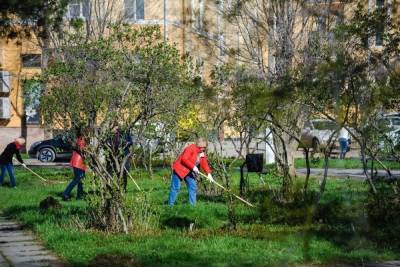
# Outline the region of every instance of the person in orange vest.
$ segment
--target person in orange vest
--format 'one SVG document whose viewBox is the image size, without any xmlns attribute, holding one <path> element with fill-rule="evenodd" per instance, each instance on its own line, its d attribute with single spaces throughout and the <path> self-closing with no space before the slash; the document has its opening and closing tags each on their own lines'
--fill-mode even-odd
<svg viewBox="0 0 400 267">
<path fill-rule="evenodd" d="M 12 188 L 16 188 L 16 179 L 15 181 L 13 162 L 12 160 L 14 155 L 15 154 L 18 161 L 24 166 L 26 166 L 23 161 L 19 152 L 25 143 L 25 139 L 21 137 L 15 139 L 15 141 L 7 145 L 7 146 L 0 156 L 0 164 L 1 168 L 0 181 L 0 186 L 2 186 L 3 181 L 6 171 L 7 171 L 10 179 L 10 183 Z"/>
<path fill-rule="evenodd" d="M 62 197 L 64 201 L 70 200 L 71 196 L 70 197 L 71 192 L 76 185 L 77 187 L 77 199 L 81 199 L 83 195 L 83 185 L 82 180 L 85 176 L 86 168 L 87 168 L 84 162 L 84 159 L 82 155 L 82 152 L 86 145 L 85 141 L 81 133 L 78 133 L 78 136 L 75 147 L 73 149 L 73 153 L 70 161 L 70 165 L 73 169 L 74 174 L 74 178 L 69 184 L 65 190 L 62 194 Z"/>
<path fill-rule="evenodd" d="M 189 197 L 189 202 L 192 206 L 196 204 L 196 196 L 197 186 L 196 177 L 199 172 L 199 168 L 203 170 L 206 173 L 209 180 L 213 181 L 213 178 L 211 174 L 211 170 L 209 166 L 206 154 L 206 149 L 208 144 L 206 140 L 200 137 L 195 144 L 192 144 L 186 147 L 182 153 L 172 165 L 172 177 L 170 190 L 168 203 L 170 206 L 174 205 L 178 195 L 180 188 L 180 184 L 183 179 L 188 187 Z"/>
</svg>

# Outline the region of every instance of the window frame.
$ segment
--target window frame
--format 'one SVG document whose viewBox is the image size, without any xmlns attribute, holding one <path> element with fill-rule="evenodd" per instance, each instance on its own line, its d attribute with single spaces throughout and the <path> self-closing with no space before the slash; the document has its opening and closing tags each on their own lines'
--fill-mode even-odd
<svg viewBox="0 0 400 267">
<path fill-rule="evenodd" d="M 205 4 L 205 0 L 191 0 L 191 9 L 192 23 L 191 21 L 192 30 L 196 32 L 203 32 L 204 28 L 204 22 Z"/>
<path fill-rule="evenodd" d="M 11 103 L 9 97 L 0 97 L 0 101 L 1 105 L 0 107 L 0 111 L 1 117 L 0 115 L 0 120 L 7 120 L 11 119 Z M 2 105 L 5 103 L 6 103 L 6 105 Z"/>
<path fill-rule="evenodd" d="M 376 47 L 382 47 L 384 44 L 384 35 L 385 31 L 384 22 L 382 24 L 376 25 L 376 32 L 374 38 L 374 43 Z M 378 9 L 384 8 L 386 4 L 386 1 L 384 0 L 376 0 L 375 3 L 375 8 Z"/>
<path fill-rule="evenodd" d="M 85 10 L 85 4 L 89 5 L 86 8 L 88 9 L 87 11 L 88 13 L 90 8 L 89 4 L 89 0 L 72 0 L 69 4 L 68 2 L 67 11 L 67 18 L 70 19 L 83 19 L 83 20 L 87 19 L 87 18 Z M 77 16 L 73 16 L 71 13 L 72 6 L 79 6 L 79 15 Z"/>
<path fill-rule="evenodd" d="M 22 68 L 41 68 L 42 66 L 42 54 L 34 53 L 24 53 L 26 54 L 21 54 L 21 64 Z M 34 64 L 25 64 L 24 61 L 24 56 L 25 58 L 25 59 L 30 56 L 33 57 L 28 61 L 32 61 L 36 59 L 37 58 L 39 58 L 38 64 L 32 63 Z"/>
<path fill-rule="evenodd" d="M 145 0 L 124 0 L 123 5 L 124 3 L 124 20 L 130 22 L 138 22 L 145 21 Z M 142 1 L 143 4 L 142 9 L 142 15 L 139 19 L 138 16 L 138 1 Z M 128 8 L 133 10 L 132 15 L 133 16 L 127 16 L 127 10 Z M 127 3 L 127 2 L 131 2 L 133 6 L 127 8 Z"/>
<path fill-rule="evenodd" d="M 1 70 L 0 73 L 1 77 L 0 78 L 0 93 L 10 93 L 11 89 L 11 77 L 9 72 L 4 70 Z"/>
</svg>

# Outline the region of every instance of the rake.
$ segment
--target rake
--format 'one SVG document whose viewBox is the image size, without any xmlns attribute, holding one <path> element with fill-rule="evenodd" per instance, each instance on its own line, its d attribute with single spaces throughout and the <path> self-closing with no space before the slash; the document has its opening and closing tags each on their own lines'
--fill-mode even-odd
<svg viewBox="0 0 400 267">
<path fill-rule="evenodd" d="M 254 208 L 255 206 L 246 200 L 239 196 L 233 193 L 229 190 L 214 180 L 209 180 L 207 176 L 200 172 L 198 173 L 209 181 L 213 183 L 225 191 L 232 195 L 239 200 L 249 206 Z"/>
<path fill-rule="evenodd" d="M 39 178 L 42 182 L 47 183 L 51 183 L 55 184 L 57 183 L 61 184 L 66 182 L 63 181 L 51 181 L 44 178 L 40 175 L 34 171 L 30 168 L 25 165 L 20 164 L 22 165 L 20 166 L 22 166 L 27 170 Z"/>
</svg>

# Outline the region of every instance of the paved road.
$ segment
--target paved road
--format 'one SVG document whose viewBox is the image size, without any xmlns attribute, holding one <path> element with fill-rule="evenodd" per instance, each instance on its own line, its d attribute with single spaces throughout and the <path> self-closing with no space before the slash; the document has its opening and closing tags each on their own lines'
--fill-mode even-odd
<svg viewBox="0 0 400 267">
<path fill-rule="evenodd" d="M 362 169 L 331 169 L 331 167 L 328 171 L 328 176 L 339 177 L 347 177 L 360 179 L 364 179 L 366 177 L 365 176 Z M 311 175 L 314 176 L 323 176 L 324 172 L 324 169 L 311 169 Z M 400 170 L 395 170 L 391 171 L 393 177 L 398 178 L 400 178 Z M 378 170 L 378 177 L 387 177 L 386 171 L 382 170 Z M 299 174 L 301 174 L 305 175 L 307 170 L 305 169 L 307 168 L 298 168 L 300 169 L 296 169 Z"/>
<path fill-rule="evenodd" d="M 53 266 L 65 266 L 51 251 L 45 249 L 32 235 L 27 232 L 23 231 L 20 225 L 4 217 L 0 217 L 0 267 L 30 267 Z"/>
<path fill-rule="evenodd" d="M 400 266 L 400 261 L 388 261 L 390 262 L 376 263 L 372 263 L 363 265 L 363 266 L 368 267 L 396 267 Z"/>
</svg>

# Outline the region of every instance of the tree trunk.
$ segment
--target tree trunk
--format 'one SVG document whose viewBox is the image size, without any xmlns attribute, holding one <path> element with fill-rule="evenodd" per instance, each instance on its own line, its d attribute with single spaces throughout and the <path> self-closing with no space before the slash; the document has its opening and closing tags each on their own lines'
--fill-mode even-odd
<svg viewBox="0 0 400 267">
<path fill-rule="evenodd" d="M 292 174 L 296 175 L 295 174 L 293 153 L 291 153 L 290 139 L 288 135 L 284 133 L 281 133 L 274 131 L 273 137 L 274 139 L 274 143 L 276 154 L 275 156 L 277 164 L 278 172 L 282 175 L 283 179 L 282 184 L 282 191 L 284 195 L 289 192 L 292 184 Z"/>
<path fill-rule="evenodd" d="M 306 174 L 305 182 L 304 187 L 304 195 L 306 195 L 308 190 L 308 186 L 310 174 L 310 167 L 309 154 L 309 150 L 306 148 L 304 148 L 305 157 L 307 173 Z"/>
</svg>

